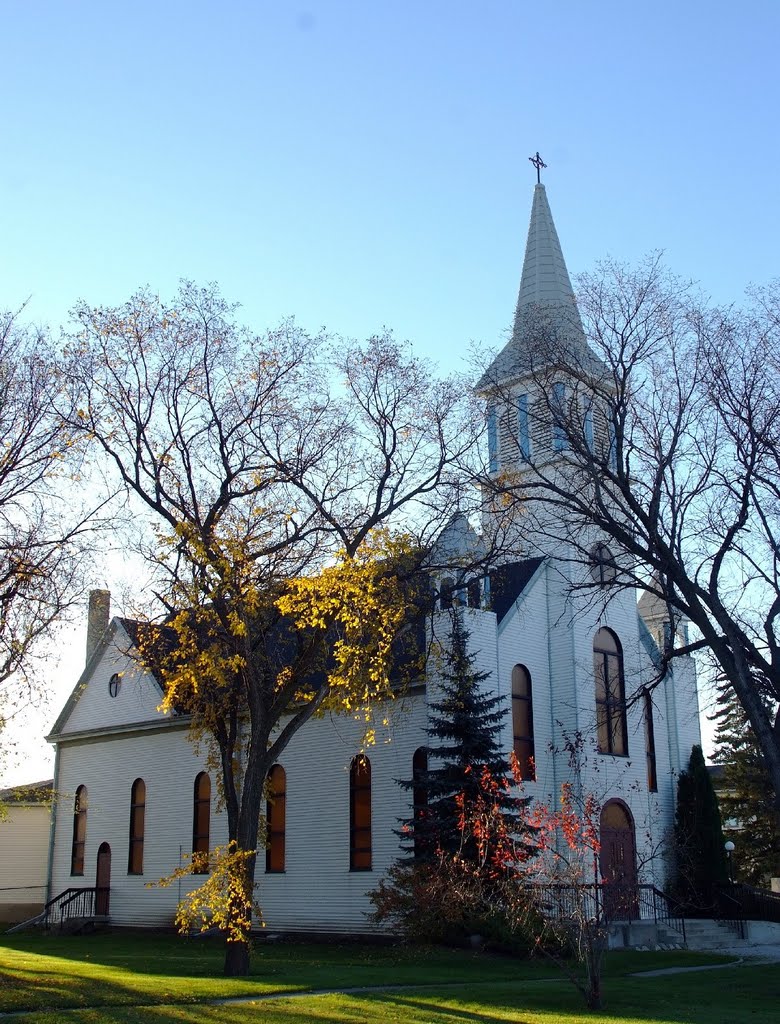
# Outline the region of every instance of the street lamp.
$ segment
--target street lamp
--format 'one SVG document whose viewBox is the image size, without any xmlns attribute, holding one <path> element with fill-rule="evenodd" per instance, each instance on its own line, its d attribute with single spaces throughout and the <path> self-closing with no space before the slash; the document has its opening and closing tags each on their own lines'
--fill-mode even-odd
<svg viewBox="0 0 780 1024">
<path fill-rule="evenodd" d="M 730 883 L 733 887 L 734 882 L 733 863 L 732 855 L 735 849 L 735 844 L 730 840 L 725 842 L 724 847 L 728 861 Z"/>
</svg>

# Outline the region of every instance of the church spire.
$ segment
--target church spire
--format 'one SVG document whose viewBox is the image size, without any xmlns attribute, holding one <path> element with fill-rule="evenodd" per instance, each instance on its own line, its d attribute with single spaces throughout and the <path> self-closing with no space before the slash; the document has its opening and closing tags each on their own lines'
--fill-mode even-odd
<svg viewBox="0 0 780 1024">
<path fill-rule="evenodd" d="M 517 307 L 518 313 L 527 305 L 562 306 L 576 307 L 571 283 L 543 184 L 539 183 L 535 186 Z"/>
<path fill-rule="evenodd" d="M 481 386 L 506 383 L 543 367 L 552 365 L 591 366 L 595 358 L 588 348 L 568 272 L 544 187 L 539 180 L 535 187 L 517 305 L 510 340 L 495 359 L 480 382 Z M 541 168 L 546 166 L 538 155 L 530 158 L 540 178 Z"/>
</svg>

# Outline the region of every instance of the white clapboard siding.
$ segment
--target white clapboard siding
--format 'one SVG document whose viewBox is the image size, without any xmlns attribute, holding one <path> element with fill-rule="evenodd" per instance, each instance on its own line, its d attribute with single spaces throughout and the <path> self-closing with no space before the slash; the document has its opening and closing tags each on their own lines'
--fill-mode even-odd
<svg viewBox="0 0 780 1024">
<path fill-rule="evenodd" d="M 45 896 L 50 816 L 49 806 L 41 804 L 10 804 L 5 808 L 6 814 L 0 821 L 0 921 L 15 921 L 31 915 L 44 904 Z"/>
<path fill-rule="evenodd" d="M 198 883 L 188 878 L 168 889 L 146 887 L 179 867 L 192 844 L 194 778 L 204 767 L 204 757 L 197 755 L 184 729 L 166 728 L 156 732 L 131 733 L 103 739 L 61 743 L 57 780 L 57 805 L 52 890 L 53 896 L 70 887 L 95 886 L 97 851 L 103 841 L 111 846 L 111 919 L 119 924 L 171 926 L 179 893 Z M 132 784 L 139 777 L 146 783 L 145 833 L 143 875 L 128 875 L 130 797 Z M 88 798 L 84 876 L 70 875 L 75 792 L 81 784 L 87 787 Z M 226 841 L 225 816 L 216 810 L 216 785 L 212 786 L 211 845 Z"/>
<path fill-rule="evenodd" d="M 262 851 L 257 864 L 258 897 L 268 928 L 288 930 L 366 931 L 367 894 L 399 853 L 398 820 L 409 813 L 410 796 L 395 781 L 411 778 L 413 751 L 424 742 L 424 696 L 411 694 L 378 711 L 375 744 L 362 747 L 367 723 L 332 714 L 310 722 L 296 736 L 280 760 L 287 777 L 287 860 L 285 874 L 267 875 Z M 168 888 L 146 887 L 178 867 L 191 847 L 194 779 L 206 762 L 193 748 L 184 729 L 166 728 L 156 731 L 61 744 L 57 786 L 58 801 L 52 894 L 73 886 L 94 886 L 98 846 L 108 841 L 112 852 L 110 912 L 113 923 L 137 926 L 170 926 L 179 896 L 202 881 L 192 876 Z M 349 766 L 362 748 L 372 764 L 372 872 L 349 871 Z M 130 792 L 135 778 L 146 782 L 146 815 L 143 876 L 128 875 Z M 75 792 L 80 785 L 87 785 L 88 801 L 84 876 L 70 876 Z M 226 821 L 212 796 L 211 846 L 226 842 Z"/>
<path fill-rule="evenodd" d="M 629 697 L 654 678 L 655 669 L 639 630 L 635 593 L 625 589 L 602 601 L 591 591 L 571 590 L 571 562 L 550 559 L 540 566 L 499 625 L 493 612 L 462 608 L 477 668 L 490 674 L 483 688 L 506 700 L 505 750 L 512 749 L 511 676 L 514 664 L 526 665 L 532 680 L 537 780 L 523 785 L 524 795 L 557 803 L 562 782 L 573 781 L 603 802 L 618 797 L 630 807 L 634 820 L 643 881 L 661 883 L 667 866 L 657 854 L 673 821 L 677 772 L 698 738 L 696 683 L 692 665 L 681 664 L 653 693 L 658 793 L 648 792 L 644 701 L 629 704 L 627 758 L 597 753 L 592 645 L 598 627 L 607 626 L 617 633 L 623 649 L 626 689 Z M 111 916 L 113 923 L 138 926 L 170 926 L 180 897 L 203 881 L 196 876 L 182 879 L 169 888 L 147 887 L 182 864 L 191 847 L 194 779 L 205 767 L 205 750 L 195 749 L 181 723 L 164 719 L 156 709 L 160 698 L 155 681 L 127 664 L 127 648 L 110 645 L 92 661 L 79 692 L 58 722 L 59 755 L 52 895 L 72 886 L 94 886 L 98 846 L 105 841 L 112 847 Z M 256 896 L 267 928 L 280 931 L 365 932 L 371 929 L 369 894 L 400 853 L 399 823 L 410 814 L 411 795 L 397 783 L 411 778 L 413 752 L 426 742 L 426 695 L 422 687 L 377 710 L 371 723 L 332 713 L 308 722 L 279 757 L 286 774 L 286 861 L 283 873 L 266 873 L 264 851 L 258 855 Z M 372 870 L 349 871 L 349 770 L 352 759 L 362 751 L 370 759 L 372 786 Z M 143 876 L 128 875 L 130 792 L 136 777 L 146 782 L 146 820 Z M 70 876 L 74 799 L 79 784 L 89 789 L 84 877 Z M 211 847 L 226 842 L 226 817 L 217 808 L 217 779 L 213 773 Z M 563 745 L 579 734 L 584 738 L 583 759 L 576 780 Z M 437 699 L 441 663 L 430 662 L 427 699 Z M 122 689 L 115 699 L 107 693 L 110 675 L 124 668 Z M 441 613 L 432 621 L 436 637 L 446 638 L 448 617 Z M 368 725 L 375 729 L 375 744 L 363 745 Z"/>
<path fill-rule="evenodd" d="M 64 735 L 96 729 L 108 729 L 140 722 L 159 719 L 158 707 L 162 699 L 162 692 L 152 675 L 139 667 L 130 654 L 130 641 L 118 621 L 112 623 L 113 643 L 104 648 L 101 655 L 93 661 L 79 682 L 71 700 L 76 699 L 64 723 L 59 723 L 59 729 Z M 110 695 L 109 683 L 114 674 L 120 675 L 120 686 L 115 698 Z"/>
</svg>

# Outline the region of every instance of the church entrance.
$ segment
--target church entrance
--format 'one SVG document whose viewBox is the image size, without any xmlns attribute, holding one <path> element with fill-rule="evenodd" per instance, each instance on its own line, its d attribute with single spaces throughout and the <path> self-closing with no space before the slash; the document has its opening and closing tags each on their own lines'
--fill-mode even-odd
<svg viewBox="0 0 780 1024">
<path fill-rule="evenodd" d="M 600 872 L 604 886 L 604 909 L 607 920 L 638 917 L 638 902 L 635 829 L 633 819 L 627 805 L 622 800 L 612 799 L 603 806 L 600 821 Z"/>
<path fill-rule="evenodd" d="M 107 916 L 109 912 L 111 863 L 111 851 L 109 843 L 103 842 L 98 849 L 97 860 L 95 912 L 96 916 Z"/>
</svg>

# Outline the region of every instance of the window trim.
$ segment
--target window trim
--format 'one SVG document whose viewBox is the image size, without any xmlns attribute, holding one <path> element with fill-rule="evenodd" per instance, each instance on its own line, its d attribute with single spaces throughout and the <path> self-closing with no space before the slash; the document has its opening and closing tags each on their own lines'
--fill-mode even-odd
<svg viewBox="0 0 780 1024">
<path fill-rule="evenodd" d="M 652 695 L 650 689 L 644 688 L 643 696 L 645 727 L 645 738 L 648 792 L 658 792 L 657 762 L 654 729 Z"/>
<path fill-rule="evenodd" d="M 269 770 L 267 778 L 266 825 L 266 873 L 273 874 L 285 873 L 286 868 L 286 815 L 287 787 L 286 772 L 282 764 L 276 763 Z M 275 859 L 279 854 L 281 847 L 280 866 L 273 866 Z"/>
<path fill-rule="evenodd" d="M 603 588 L 615 583 L 617 576 L 617 568 L 614 555 L 608 545 L 603 541 L 598 541 L 590 551 L 590 566 L 591 576 L 596 584 Z"/>
<path fill-rule="evenodd" d="M 533 713 L 533 693 L 531 673 L 524 664 L 517 663 L 513 666 L 511 676 L 512 724 L 513 736 L 513 748 L 522 781 L 536 781 L 535 749 Z M 519 728 L 519 717 L 525 709 L 527 733 L 520 733 Z M 518 693 L 518 674 L 523 672 L 526 693 Z"/>
<path fill-rule="evenodd" d="M 354 757 L 350 765 L 350 785 L 349 796 L 350 818 L 349 842 L 350 854 L 349 860 L 350 871 L 363 872 L 372 870 L 372 791 L 371 763 L 363 753 Z M 356 820 L 360 797 L 362 793 L 367 793 L 367 824 L 357 824 Z"/>
<path fill-rule="evenodd" d="M 193 874 L 209 874 L 208 856 L 210 848 L 211 781 L 208 772 L 202 771 L 196 775 L 193 788 L 193 819 L 192 842 Z M 198 831 L 199 819 L 198 809 L 204 805 L 207 807 L 206 822 L 206 831 Z M 200 790 L 205 781 L 208 785 L 208 793 L 204 796 Z M 195 863 L 196 858 L 202 861 L 199 865 Z"/>
<path fill-rule="evenodd" d="M 87 821 L 88 799 L 88 791 L 86 786 L 82 784 L 76 788 L 74 800 L 73 825 L 71 855 L 70 876 L 84 877 L 85 854 Z"/>
<path fill-rule="evenodd" d="M 594 680 L 595 691 L 597 747 L 598 753 L 612 756 L 629 757 L 629 752 L 623 656 L 622 646 L 616 632 L 602 625 L 596 633 L 593 640 Z M 599 637 L 604 643 L 604 635 L 610 636 L 614 644 L 614 649 L 606 646 L 599 646 Z M 616 679 L 618 692 L 616 697 L 612 692 L 609 684 L 611 679 Z M 603 684 L 603 697 L 599 695 L 599 674 L 600 670 Z M 622 745 L 615 741 L 618 729 L 623 739 Z M 615 675 L 611 674 L 611 664 L 614 660 Z"/>
<path fill-rule="evenodd" d="M 143 875 L 143 861 L 145 830 L 146 787 L 145 781 L 140 777 L 135 779 L 131 787 L 130 808 L 128 858 L 128 864 L 127 871 L 128 875 Z M 141 799 L 138 798 L 138 786 L 142 787 Z M 134 857 L 137 853 L 139 859 L 136 864 Z M 140 830 L 138 826 L 138 818 L 140 818 Z"/>
</svg>

